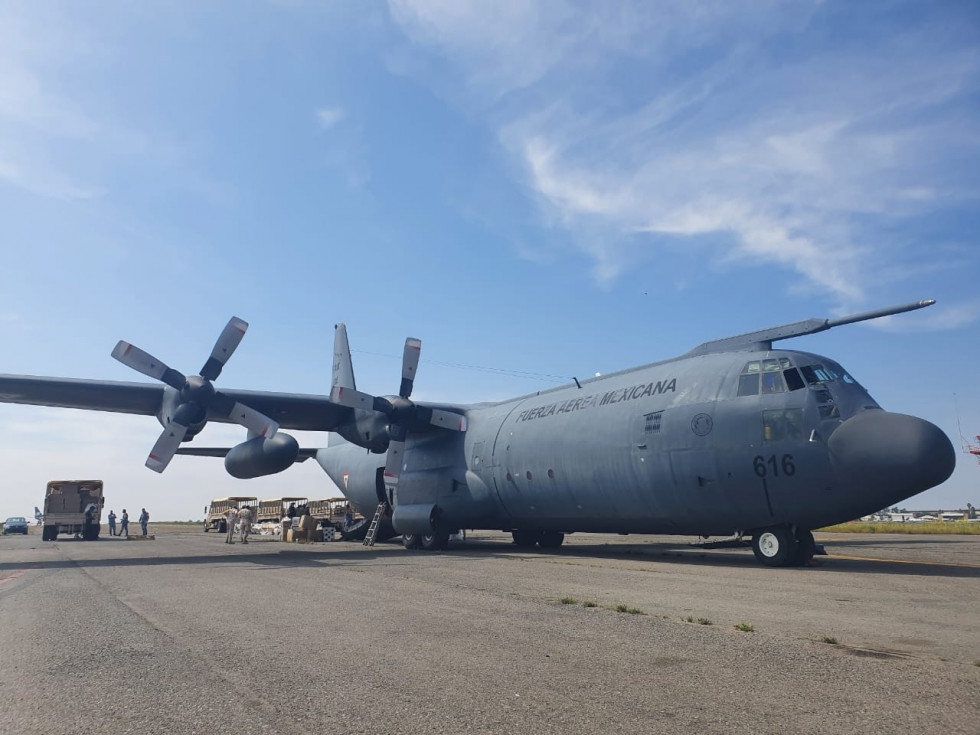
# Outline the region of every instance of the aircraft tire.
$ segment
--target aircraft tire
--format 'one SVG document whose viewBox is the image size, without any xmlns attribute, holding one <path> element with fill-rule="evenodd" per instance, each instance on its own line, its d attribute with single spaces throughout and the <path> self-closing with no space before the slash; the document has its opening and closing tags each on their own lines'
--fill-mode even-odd
<svg viewBox="0 0 980 735">
<path fill-rule="evenodd" d="M 403 546 L 407 549 L 414 550 L 420 548 L 422 537 L 418 534 L 403 534 L 402 537 Z"/>
<path fill-rule="evenodd" d="M 812 560 L 814 556 L 816 548 L 814 537 L 810 531 L 798 527 L 795 533 L 795 538 L 797 542 L 797 547 L 793 563 L 794 566 L 807 566 Z"/>
<path fill-rule="evenodd" d="M 42 529 L 42 541 L 51 541 L 56 539 L 57 535 L 56 526 L 52 525 L 44 525 Z"/>
<path fill-rule="evenodd" d="M 792 565 L 796 558 L 798 543 L 791 530 L 788 526 L 780 525 L 761 529 L 754 534 L 752 545 L 754 553 L 758 561 L 766 566 L 777 567 L 783 567 Z"/>
<path fill-rule="evenodd" d="M 564 538 L 564 533 L 555 531 L 542 531 L 538 540 L 538 543 L 541 548 L 558 548 L 562 545 Z"/>
<path fill-rule="evenodd" d="M 532 548 L 538 542 L 541 537 L 540 532 L 529 530 L 520 529 L 512 531 L 513 542 L 518 548 Z"/>
<path fill-rule="evenodd" d="M 434 534 L 423 534 L 420 538 L 420 544 L 422 549 L 427 550 L 444 550 L 448 548 L 449 542 L 449 533 L 436 533 Z"/>
</svg>

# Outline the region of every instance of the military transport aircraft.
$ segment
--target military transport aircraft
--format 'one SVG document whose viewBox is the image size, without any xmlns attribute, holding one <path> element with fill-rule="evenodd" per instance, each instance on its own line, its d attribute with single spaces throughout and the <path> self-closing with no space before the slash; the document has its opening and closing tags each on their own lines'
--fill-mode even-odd
<svg viewBox="0 0 980 735">
<path fill-rule="evenodd" d="M 772 348 L 772 342 L 932 305 L 930 300 L 834 319 L 811 319 L 704 343 L 682 356 L 498 402 L 467 405 L 412 402 L 411 397 L 422 344 L 418 339 L 406 340 L 399 394 L 378 397 L 357 391 L 345 325 L 336 325 L 331 396 L 215 389 L 213 383 L 245 334 L 246 322 L 232 317 L 199 375 L 187 377 L 129 343 L 119 342 L 111 356 L 164 385 L 0 374 L 0 402 L 155 415 L 164 428 L 145 464 L 162 472 L 182 443 L 196 436 L 208 421 L 237 422 L 248 430 L 247 440 L 230 449 L 186 449 L 182 453 L 225 456 L 226 471 L 239 479 L 274 474 L 312 455 L 362 514 L 373 517 L 377 506 L 391 511 L 389 526 L 409 548 L 443 549 L 456 529 L 504 529 L 519 546 L 558 547 L 569 532 L 650 533 L 750 537 L 757 560 L 772 567 L 805 564 L 814 554 L 812 529 L 866 515 L 944 482 L 954 470 L 955 451 L 943 431 L 920 418 L 884 411 L 837 362 L 814 354 Z M 307 451 L 279 428 L 333 432 L 326 448 Z"/>
</svg>

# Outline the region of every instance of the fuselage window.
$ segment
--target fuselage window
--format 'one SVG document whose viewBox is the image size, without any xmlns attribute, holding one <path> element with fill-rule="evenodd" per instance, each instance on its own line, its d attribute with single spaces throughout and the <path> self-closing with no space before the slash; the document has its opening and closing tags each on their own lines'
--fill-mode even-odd
<svg viewBox="0 0 980 735">
<path fill-rule="evenodd" d="M 801 440 L 804 436 L 803 409 L 784 409 L 784 410 L 763 411 L 763 435 L 765 441 L 790 440 Z"/>
</svg>

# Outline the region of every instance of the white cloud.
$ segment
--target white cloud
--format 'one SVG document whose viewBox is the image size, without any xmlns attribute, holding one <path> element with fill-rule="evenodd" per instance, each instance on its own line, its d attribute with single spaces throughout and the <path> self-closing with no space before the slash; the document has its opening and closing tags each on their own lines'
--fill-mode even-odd
<svg viewBox="0 0 980 735">
<path fill-rule="evenodd" d="M 645 233 L 649 246 L 697 247 L 721 267 L 767 264 L 798 274 L 784 288 L 817 290 L 844 305 L 863 301 L 874 271 L 892 264 L 898 253 L 881 247 L 877 227 L 977 198 L 975 175 L 953 176 L 963 158 L 978 155 L 973 119 L 955 109 L 977 91 L 980 56 L 973 48 L 948 43 L 944 19 L 877 35 L 869 28 L 860 43 L 842 44 L 807 25 L 822 3 L 797 5 L 737 3 L 615 2 L 599 6 L 554 0 L 486 5 L 432 0 L 390 0 L 391 15 L 421 52 L 444 57 L 462 80 L 456 98 L 496 125 L 501 145 L 519 163 L 548 223 L 569 232 L 573 243 L 594 258 L 596 279 L 611 283 L 634 255 L 636 234 Z"/>
<path fill-rule="evenodd" d="M 332 108 L 321 108 L 316 111 L 316 116 L 318 124 L 325 130 L 331 128 L 344 118 L 344 110 L 340 108 L 334 107 Z"/>
</svg>

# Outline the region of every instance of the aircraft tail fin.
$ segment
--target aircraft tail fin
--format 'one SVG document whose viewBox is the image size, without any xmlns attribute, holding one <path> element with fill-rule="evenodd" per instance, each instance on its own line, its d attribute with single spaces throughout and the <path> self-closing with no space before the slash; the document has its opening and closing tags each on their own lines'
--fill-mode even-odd
<svg viewBox="0 0 980 735">
<path fill-rule="evenodd" d="M 335 326 L 335 334 L 332 383 L 333 388 L 339 387 L 343 388 L 356 389 L 351 357 L 345 323 L 340 323 Z"/>
</svg>

